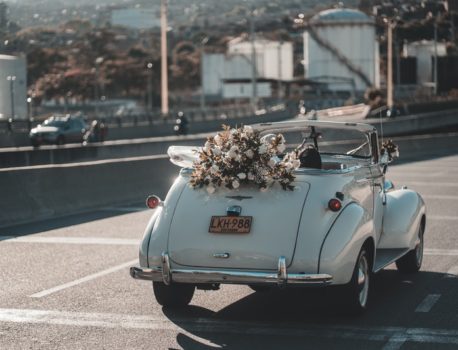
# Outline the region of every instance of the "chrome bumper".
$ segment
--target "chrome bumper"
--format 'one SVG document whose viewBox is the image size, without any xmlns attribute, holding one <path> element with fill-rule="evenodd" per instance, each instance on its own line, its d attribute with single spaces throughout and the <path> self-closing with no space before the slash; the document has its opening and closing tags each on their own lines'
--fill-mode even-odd
<svg viewBox="0 0 458 350">
<path fill-rule="evenodd" d="M 287 274 L 286 261 L 285 257 L 280 257 L 278 263 L 278 268 L 276 272 L 256 272 L 244 271 L 205 269 L 172 269 L 170 266 L 170 260 L 167 253 L 162 253 L 162 266 L 152 267 L 154 268 L 130 267 L 130 274 L 133 278 L 163 282 L 167 285 L 171 284 L 172 282 L 197 284 L 202 283 L 243 284 L 272 284 L 285 285 L 289 284 L 308 285 L 329 285 L 332 281 L 332 276 L 325 274 Z"/>
</svg>

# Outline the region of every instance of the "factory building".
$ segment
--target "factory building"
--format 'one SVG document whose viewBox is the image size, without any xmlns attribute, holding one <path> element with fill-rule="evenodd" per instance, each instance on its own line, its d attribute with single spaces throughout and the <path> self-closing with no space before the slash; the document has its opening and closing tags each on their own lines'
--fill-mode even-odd
<svg viewBox="0 0 458 350">
<path fill-rule="evenodd" d="M 27 118 L 27 86 L 26 61 L 24 57 L 20 57 L 5 55 L 0 55 L 0 119 L 6 119 L 10 118 L 19 119 L 23 119 Z"/>
<path fill-rule="evenodd" d="M 339 8 L 322 11 L 310 19 L 308 27 L 304 34 L 304 62 L 305 78 L 326 83 L 330 90 L 341 91 L 364 91 L 369 87 L 380 87 L 379 52 L 375 29 L 375 22 L 373 18 L 358 10 Z"/>
<path fill-rule="evenodd" d="M 252 95 L 253 85 L 251 81 L 253 75 L 252 56 L 253 43 L 249 41 L 237 38 L 229 42 L 226 53 L 207 53 L 203 55 L 202 72 L 203 91 L 206 96 L 210 96 L 224 98 L 250 98 Z M 290 81 L 293 77 L 293 48 L 292 43 L 264 40 L 257 40 L 254 42 L 256 61 L 256 76 L 257 82 L 256 87 L 257 97 L 270 97 L 272 94 L 272 82 L 280 81 Z"/>
</svg>

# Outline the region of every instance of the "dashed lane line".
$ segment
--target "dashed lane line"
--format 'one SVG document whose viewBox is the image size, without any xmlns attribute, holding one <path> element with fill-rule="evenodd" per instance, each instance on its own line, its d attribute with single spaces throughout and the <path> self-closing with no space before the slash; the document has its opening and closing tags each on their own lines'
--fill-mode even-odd
<svg viewBox="0 0 458 350">
<path fill-rule="evenodd" d="M 32 235 L 28 236 L 0 236 L 0 241 L 7 243 L 31 243 L 54 244 L 79 244 L 83 245 L 87 244 L 104 245 L 116 245 L 137 246 L 141 243 L 139 239 L 111 238 L 86 237 L 50 236 L 35 236 Z M 458 249 L 437 249 L 432 248 L 428 249 L 424 249 L 424 255 L 450 256 L 458 256 Z M 446 217 L 438 216 L 436 217 L 432 217 L 438 220 L 445 219 L 455 220 L 455 217 Z"/>
<path fill-rule="evenodd" d="M 85 237 L 71 237 L 63 236 L 65 237 L 51 236 L 35 236 L 32 235 L 28 236 L 0 236 L 0 241 L 5 241 L 9 243 L 38 243 L 61 244 L 84 244 L 107 245 L 131 245 L 138 246 L 141 240 L 137 239 L 111 238 Z"/>
<path fill-rule="evenodd" d="M 418 306 L 415 310 L 415 312 L 420 313 L 428 313 L 438 301 L 442 295 L 438 294 L 430 294 L 425 297 L 425 298 Z"/>
<path fill-rule="evenodd" d="M 458 249 L 437 249 L 432 248 L 428 249 L 424 249 L 424 255 L 428 255 L 445 256 L 458 256 Z"/>
<path fill-rule="evenodd" d="M 432 220 L 449 221 L 458 221 L 458 216 L 452 216 L 434 215 L 430 215 L 432 216 L 427 216 L 427 220 Z"/>
<path fill-rule="evenodd" d="M 327 325 L 323 326 L 303 324 L 278 324 L 258 322 L 232 321 L 208 318 L 184 318 L 170 319 L 162 316 L 134 315 L 107 313 L 89 313 L 48 310 L 18 309 L 0 309 L 0 322 L 74 326 L 72 327 L 96 327 L 101 328 L 154 330 L 159 331 L 171 330 L 183 333 L 202 336 L 207 333 L 247 335 L 269 335 L 324 338 L 333 339 L 356 339 L 373 341 L 386 342 L 386 348 L 391 350 L 400 348 L 393 347 L 393 343 L 416 342 L 458 345 L 458 331 L 446 329 L 413 328 L 391 327 L 358 327 L 342 325 Z"/>
<path fill-rule="evenodd" d="M 35 298 L 41 298 L 60 291 L 98 278 L 112 273 L 117 271 L 131 266 L 138 263 L 138 258 L 134 260 L 130 261 L 110 268 L 90 275 L 84 277 L 58 286 L 30 295 L 30 297 Z"/>
<path fill-rule="evenodd" d="M 458 199 L 458 195 L 422 195 L 422 198 L 427 199 L 439 199 L 454 200 Z"/>
</svg>

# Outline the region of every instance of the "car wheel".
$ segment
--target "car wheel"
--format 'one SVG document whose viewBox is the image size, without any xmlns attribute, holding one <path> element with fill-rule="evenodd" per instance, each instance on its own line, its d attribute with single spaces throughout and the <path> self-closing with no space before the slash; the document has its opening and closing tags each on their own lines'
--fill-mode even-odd
<svg viewBox="0 0 458 350">
<path fill-rule="evenodd" d="M 424 242 L 424 228 L 421 224 L 419 231 L 415 248 L 409 252 L 401 258 L 396 261 L 396 265 L 399 272 L 404 273 L 415 273 L 419 271 L 421 267 L 423 258 Z"/>
<path fill-rule="evenodd" d="M 271 290 L 271 288 L 270 286 L 260 285 L 249 285 L 249 286 L 252 290 L 256 292 L 263 293 L 267 292 Z"/>
<path fill-rule="evenodd" d="M 58 145 L 62 145 L 65 144 L 65 137 L 63 135 L 59 135 L 56 141 L 57 146 Z"/>
<path fill-rule="evenodd" d="M 166 285 L 161 282 L 153 282 L 153 289 L 155 297 L 158 303 L 163 306 L 168 307 L 183 307 L 189 304 L 194 294 L 195 289 L 195 285 L 185 284 L 176 284 Z"/>
<path fill-rule="evenodd" d="M 370 282 L 371 272 L 368 254 L 365 247 L 363 247 L 360 252 L 356 263 L 350 283 L 346 286 L 345 301 L 345 306 L 348 313 L 355 315 L 362 314 L 367 309 L 369 300 Z"/>
</svg>

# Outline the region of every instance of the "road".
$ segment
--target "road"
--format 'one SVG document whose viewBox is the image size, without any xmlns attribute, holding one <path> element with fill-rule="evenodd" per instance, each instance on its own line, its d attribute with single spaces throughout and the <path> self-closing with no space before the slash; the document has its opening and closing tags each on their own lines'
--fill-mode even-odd
<svg viewBox="0 0 458 350">
<path fill-rule="evenodd" d="M 137 246 L 151 212 L 139 207 L 105 208 L 89 214 L 82 214 L 3 229 L 0 236 L 0 349 L 297 349 L 458 349 L 458 242 L 456 238 L 458 219 L 458 154 L 390 166 L 388 173 L 397 186 L 405 185 L 422 193 L 428 208 L 425 256 L 421 272 L 414 275 L 400 275 L 393 264 L 374 277 L 370 310 L 360 318 L 349 318 L 339 308 L 333 290 L 275 290 L 265 293 L 255 293 L 245 286 L 224 286 L 217 292 L 197 291 L 191 305 L 183 311 L 164 310 L 154 301 L 150 282 L 132 280 L 127 267 L 136 262 Z"/>
</svg>

